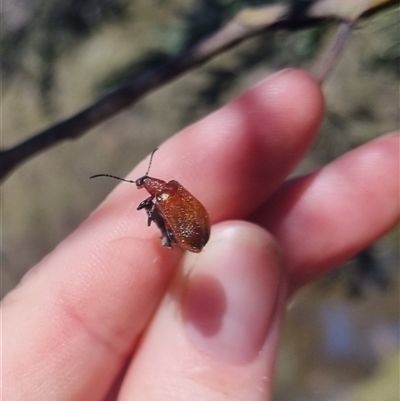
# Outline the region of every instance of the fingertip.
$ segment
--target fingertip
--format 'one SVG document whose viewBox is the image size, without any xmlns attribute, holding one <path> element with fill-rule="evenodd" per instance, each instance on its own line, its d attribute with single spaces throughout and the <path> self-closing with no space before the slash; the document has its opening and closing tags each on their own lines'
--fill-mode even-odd
<svg viewBox="0 0 400 401">
<path fill-rule="evenodd" d="M 273 116 L 279 126 L 280 130 L 294 132 L 300 137 L 304 135 L 314 134 L 319 126 L 322 120 L 324 112 L 324 96 L 321 87 L 315 78 L 303 70 L 293 69 L 285 69 L 274 74 L 262 81 L 249 91 L 239 98 L 246 103 L 251 97 L 255 98 L 262 109 L 268 110 L 269 115 Z"/>
</svg>

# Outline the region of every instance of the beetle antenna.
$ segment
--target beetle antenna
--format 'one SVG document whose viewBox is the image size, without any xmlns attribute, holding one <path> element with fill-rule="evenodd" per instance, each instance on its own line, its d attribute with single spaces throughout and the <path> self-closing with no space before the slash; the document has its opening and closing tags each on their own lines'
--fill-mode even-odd
<svg viewBox="0 0 400 401">
<path fill-rule="evenodd" d="M 148 168 L 145 174 L 145 176 L 148 176 L 149 171 L 151 166 L 154 154 L 158 149 L 159 148 L 155 148 L 152 152 L 150 156 L 150 159 Z"/>
<path fill-rule="evenodd" d="M 136 181 L 132 180 L 127 180 L 123 178 L 116 176 L 108 174 L 95 174 L 97 175 L 90 176 L 89 179 L 91 179 L 99 177 L 108 177 L 123 181 L 130 183 L 136 183 Z"/>
<path fill-rule="evenodd" d="M 120 177 L 108 174 L 95 174 L 97 175 L 90 176 L 89 179 L 91 179 L 99 177 L 108 177 L 126 182 L 131 183 L 136 183 L 136 181 L 132 180 L 128 180 Z M 151 166 L 154 154 L 158 149 L 159 148 L 155 148 L 152 152 L 150 156 L 150 160 L 149 163 L 148 168 L 144 176 L 148 176 L 149 171 Z"/>
</svg>

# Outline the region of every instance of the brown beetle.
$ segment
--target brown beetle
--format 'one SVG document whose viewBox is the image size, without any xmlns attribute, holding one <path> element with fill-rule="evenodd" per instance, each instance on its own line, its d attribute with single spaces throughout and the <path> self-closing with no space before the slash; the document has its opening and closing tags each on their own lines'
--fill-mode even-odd
<svg viewBox="0 0 400 401">
<path fill-rule="evenodd" d="M 137 187 L 146 189 L 150 196 L 139 204 L 137 210 L 145 209 L 148 217 L 148 227 L 153 221 L 162 232 L 162 245 L 172 249 L 172 243 L 176 243 L 185 250 L 193 252 L 200 252 L 209 240 L 210 234 L 210 222 L 208 213 L 204 206 L 180 184 L 175 179 L 168 182 L 148 176 L 154 153 L 156 149 L 151 154 L 148 168 L 146 174 L 136 180 L 128 180 L 115 176 L 107 174 L 97 174 L 89 178 L 104 177 L 109 177 L 130 183 L 135 183 Z"/>
</svg>

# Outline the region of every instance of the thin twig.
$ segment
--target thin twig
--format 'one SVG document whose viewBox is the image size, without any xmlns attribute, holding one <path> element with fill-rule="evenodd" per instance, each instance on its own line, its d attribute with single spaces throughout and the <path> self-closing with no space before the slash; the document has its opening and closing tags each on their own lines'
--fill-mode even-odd
<svg viewBox="0 0 400 401">
<path fill-rule="evenodd" d="M 336 65 L 339 60 L 340 56 L 344 49 L 350 36 L 353 29 L 353 23 L 346 23 L 341 24 L 338 29 L 334 42 L 331 49 L 327 53 L 322 63 L 319 67 L 319 72 L 314 73 L 318 80 L 321 85 L 326 79 Z"/>
</svg>

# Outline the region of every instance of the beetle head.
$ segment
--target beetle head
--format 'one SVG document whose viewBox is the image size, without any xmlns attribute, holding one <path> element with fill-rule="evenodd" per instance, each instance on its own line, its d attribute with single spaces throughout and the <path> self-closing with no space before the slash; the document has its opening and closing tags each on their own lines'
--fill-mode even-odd
<svg viewBox="0 0 400 401">
<path fill-rule="evenodd" d="M 145 183 L 145 180 L 150 177 L 147 175 L 145 175 L 137 179 L 136 180 L 135 182 L 138 189 L 143 188 Z"/>
</svg>

